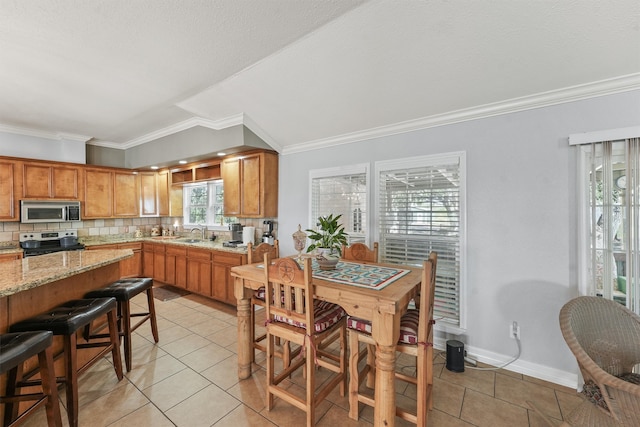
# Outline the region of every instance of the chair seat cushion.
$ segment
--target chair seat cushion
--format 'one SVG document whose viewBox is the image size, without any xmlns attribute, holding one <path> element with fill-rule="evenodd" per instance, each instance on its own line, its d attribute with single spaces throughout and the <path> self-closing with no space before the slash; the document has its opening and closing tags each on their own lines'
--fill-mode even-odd
<svg viewBox="0 0 640 427">
<path fill-rule="evenodd" d="M 347 314 L 340 305 L 318 300 L 314 300 L 314 317 L 315 321 L 314 330 L 317 334 L 330 328 L 341 320 Z M 306 328 L 306 324 L 303 322 L 299 322 L 283 316 L 274 315 L 274 319 L 279 322 L 290 324 L 290 325 L 302 328 Z"/>
<path fill-rule="evenodd" d="M 418 341 L 419 310 L 415 309 L 409 309 L 402 317 L 400 327 L 400 337 L 398 342 L 404 344 L 416 345 Z M 351 316 L 348 316 L 347 321 L 347 327 L 354 330 L 370 335 L 372 330 L 370 321 Z"/>
<path fill-rule="evenodd" d="M 140 293 L 152 287 L 154 281 L 150 278 L 129 278 L 125 279 L 121 279 L 103 288 L 91 291 L 85 294 L 85 298 L 92 298 L 113 297 L 120 301 L 128 300 Z"/>
<path fill-rule="evenodd" d="M 0 373 L 4 373 L 19 365 L 31 357 L 41 352 L 51 345 L 53 340 L 51 331 L 32 331 L 30 332 L 25 332 L 7 333 L 0 335 Z"/>
<path fill-rule="evenodd" d="M 606 410 L 608 410 L 608 407 L 600 389 L 596 383 L 591 380 L 586 380 L 582 392 L 588 400 Z M 615 377 L 625 381 L 633 384 L 640 385 L 640 374 L 632 373 L 626 373 Z"/>
<path fill-rule="evenodd" d="M 97 298 L 95 299 L 88 299 L 72 300 L 58 306 L 46 312 L 33 317 L 11 325 L 10 330 L 12 332 L 45 330 L 51 331 L 55 335 L 70 335 L 101 316 L 116 308 L 117 304 L 115 298 Z"/>
<path fill-rule="evenodd" d="M 266 290 L 264 286 L 262 287 L 261 287 L 257 290 L 254 293 L 254 297 L 260 300 L 265 301 L 265 296 Z"/>
</svg>

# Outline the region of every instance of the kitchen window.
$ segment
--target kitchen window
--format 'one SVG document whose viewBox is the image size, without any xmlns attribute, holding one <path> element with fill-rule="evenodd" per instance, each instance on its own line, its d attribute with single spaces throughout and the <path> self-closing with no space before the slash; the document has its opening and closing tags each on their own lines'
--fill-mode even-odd
<svg viewBox="0 0 640 427">
<path fill-rule="evenodd" d="M 224 217 L 224 201 L 223 180 L 216 180 L 195 184 L 185 184 L 183 188 L 183 210 L 184 226 L 191 226 L 201 225 L 214 226 L 224 226 L 230 223 L 237 222 L 236 217 Z"/>
</svg>

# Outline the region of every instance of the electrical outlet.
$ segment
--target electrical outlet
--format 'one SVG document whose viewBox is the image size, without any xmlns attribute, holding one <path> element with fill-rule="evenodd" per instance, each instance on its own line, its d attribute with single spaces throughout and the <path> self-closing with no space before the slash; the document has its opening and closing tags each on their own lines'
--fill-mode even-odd
<svg viewBox="0 0 640 427">
<path fill-rule="evenodd" d="M 510 324 L 509 329 L 509 334 L 510 338 L 515 339 L 520 339 L 520 327 L 517 322 L 518 321 L 514 321 Z"/>
</svg>

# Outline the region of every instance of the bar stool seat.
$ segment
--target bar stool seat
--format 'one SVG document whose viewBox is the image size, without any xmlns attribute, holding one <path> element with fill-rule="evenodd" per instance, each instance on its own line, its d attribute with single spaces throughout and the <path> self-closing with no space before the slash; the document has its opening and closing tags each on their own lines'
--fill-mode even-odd
<svg viewBox="0 0 640 427">
<path fill-rule="evenodd" d="M 0 402 L 5 404 L 4 426 L 12 426 L 21 424 L 27 416 L 44 404 L 46 408 L 48 427 L 58 427 L 62 425 L 53 365 L 52 344 L 52 331 L 35 331 L 29 332 L 7 333 L 0 335 L 0 375 L 8 372 L 6 390 L 6 395 L 0 397 Z M 37 354 L 42 381 L 42 393 L 18 394 L 17 389 L 22 387 L 22 372 L 24 362 Z M 18 407 L 16 403 L 21 401 L 36 401 L 29 408 L 18 416 Z"/>
<path fill-rule="evenodd" d="M 115 298 L 98 298 L 96 299 L 86 299 L 72 300 L 62 304 L 46 312 L 24 320 L 10 326 L 10 332 L 18 332 L 42 330 L 50 331 L 55 335 L 62 336 L 64 346 L 63 350 L 65 370 L 65 376 L 56 380 L 65 383 L 66 391 L 67 409 L 70 427 L 78 427 L 78 376 L 108 353 L 112 353 L 114 368 L 119 381 L 123 378 L 116 321 L 116 314 L 117 304 Z M 107 316 L 109 328 L 109 341 L 78 343 L 76 332 L 105 315 Z M 77 349 L 105 347 L 81 367 L 77 367 Z"/>
<path fill-rule="evenodd" d="M 113 297 L 117 300 L 118 330 L 119 336 L 124 337 L 124 349 L 126 370 L 130 371 L 132 367 L 132 356 L 131 333 L 148 320 L 150 320 L 151 328 L 155 343 L 159 342 L 159 339 L 153 293 L 153 278 L 125 278 L 112 283 L 106 287 L 88 292 L 84 298 L 92 298 Z M 148 308 L 148 312 L 131 313 L 130 300 L 137 295 L 146 291 Z M 143 317 L 133 326 L 131 326 L 131 317 Z M 88 331 L 85 335 L 93 338 L 106 336 L 98 334 L 90 335 Z"/>
</svg>

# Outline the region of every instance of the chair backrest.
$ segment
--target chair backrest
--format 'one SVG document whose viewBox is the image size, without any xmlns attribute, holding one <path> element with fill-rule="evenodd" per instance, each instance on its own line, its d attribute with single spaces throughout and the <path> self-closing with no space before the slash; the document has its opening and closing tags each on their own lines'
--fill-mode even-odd
<svg viewBox="0 0 640 427">
<path fill-rule="evenodd" d="M 418 331 L 418 342 L 423 343 L 432 342 L 432 331 L 434 306 L 435 286 L 437 259 L 437 253 L 432 251 L 429 255 L 428 259 L 423 261 L 423 266 L 421 286 L 419 298 L 419 305 L 420 309 Z"/>
<path fill-rule="evenodd" d="M 314 307 L 313 300 L 314 290 L 312 280 L 311 258 L 307 257 L 303 259 L 303 269 L 293 258 L 278 258 L 272 263 L 271 255 L 267 252 L 264 256 L 264 265 L 268 266 L 265 270 L 265 301 L 267 322 L 273 321 L 275 315 L 289 319 L 290 323 L 297 325 L 304 323 L 306 325 L 314 325 Z"/>
<path fill-rule="evenodd" d="M 273 245 L 268 244 L 270 243 L 263 242 L 255 246 L 249 242 L 247 245 L 247 260 L 249 264 L 253 263 L 262 262 L 265 253 L 270 253 L 272 259 L 279 258 L 279 247 L 278 240 L 275 240 Z"/>
<path fill-rule="evenodd" d="M 354 243 L 349 246 L 343 245 L 342 250 L 342 259 L 347 260 L 367 262 L 378 262 L 378 242 L 374 242 L 372 250 L 366 245 L 362 243 Z"/>
<path fill-rule="evenodd" d="M 617 302 L 594 296 L 583 296 L 575 298 L 564 305 L 560 312 L 560 328 L 564 338 L 573 353 L 581 364 L 590 359 L 602 369 L 613 375 L 618 375 L 630 372 L 634 366 L 640 362 L 640 317 Z"/>
</svg>

